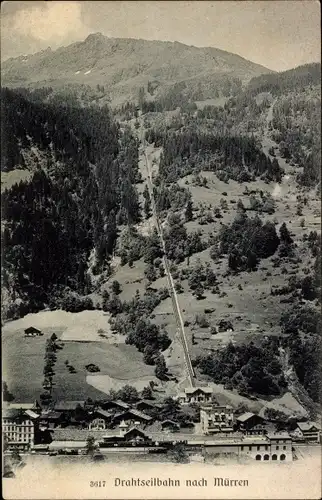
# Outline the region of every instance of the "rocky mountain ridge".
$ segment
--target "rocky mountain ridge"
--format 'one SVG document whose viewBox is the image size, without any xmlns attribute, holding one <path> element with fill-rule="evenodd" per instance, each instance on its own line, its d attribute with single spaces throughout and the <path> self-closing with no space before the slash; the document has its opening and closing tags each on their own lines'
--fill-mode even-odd
<svg viewBox="0 0 322 500">
<path fill-rule="evenodd" d="M 49 48 L 35 54 L 9 59 L 2 63 L 2 81 L 4 86 L 59 86 L 63 84 L 73 84 L 104 85 L 111 98 L 121 102 L 136 96 L 140 87 L 152 83 L 156 94 L 160 95 L 170 86 L 180 82 L 189 95 L 198 93 L 209 99 L 231 80 L 237 80 L 244 83 L 257 76 L 272 72 L 266 68 L 249 61 L 237 55 L 215 48 L 200 48 L 176 42 L 151 41 L 138 39 L 108 38 L 99 33 L 89 35 L 83 42 L 77 42 L 54 51 Z"/>
</svg>

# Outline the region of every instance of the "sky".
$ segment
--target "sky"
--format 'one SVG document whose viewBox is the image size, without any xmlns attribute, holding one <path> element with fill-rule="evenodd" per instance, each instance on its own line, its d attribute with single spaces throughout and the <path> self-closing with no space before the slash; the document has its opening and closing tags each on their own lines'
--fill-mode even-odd
<svg viewBox="0 0 322 500">
<path fill-rule="evenodd" d="M 91 33 L 100 32 L 108 37 L 135 38 L 176 41 L 201 47 L 214 47 L 238 54 L 245 58 L 274 70 L 281 71 L 311 62 L 321 61 L 320 5 L 318 1 L 312 0 L 200 1 L 161 1 L 155 0 L 135 1 L 30 1 L 3 1 L 1 9 L 1 59 L 37 52 L 50 46 L 53 49 L 84 39 Z"/>
</svg>

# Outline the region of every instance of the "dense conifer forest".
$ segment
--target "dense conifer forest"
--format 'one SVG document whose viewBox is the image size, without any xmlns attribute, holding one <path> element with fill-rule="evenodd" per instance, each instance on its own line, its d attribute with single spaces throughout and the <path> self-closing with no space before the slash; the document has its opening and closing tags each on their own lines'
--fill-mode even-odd
<svg viewBox="0 0 322 500">
<path fill-rule="evenodd" d="M 40 102 L 27 92 L 22 93 L 2 89 L 2 138 L 3 144 L 1 161 L 3 170 L 8 171 L 18 166 L 25 168 L 25 158 L 31 149 L 44 153 L 39 160 L 34 162 L 31 181 L 18 183 L 2 194 L 2 207 L 4 219 L 3 244 L 3 283 L 13 298 L 21 298 L 19 311 L 8 311 L 9 316 L 37 310 L 52 300 L 53 289 L 57 296 L 67 287 L 81 294 L 90 292 L 86 278 L 87 262 L 91 252 L 95 252 L 95 273 L 109 266 L 108 261 L 114 249 L 118 224 L 136 222 L 141 218 L 135 183 L 139 181 L 137 141 L 128 129 L 121 131 L 107 107 L 62 106 Z"/>
</svg>

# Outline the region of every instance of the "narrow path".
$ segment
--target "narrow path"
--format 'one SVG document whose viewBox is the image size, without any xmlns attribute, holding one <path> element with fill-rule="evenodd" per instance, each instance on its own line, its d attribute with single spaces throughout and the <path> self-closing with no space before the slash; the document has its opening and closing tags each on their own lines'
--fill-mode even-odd
<svg viewBox="0 0 322 500">
<path fill-rule="evenodd" d="M 152 211 L 155 221 L 157 230 L 160 238 L 163 255 L 163 261 L 166 277 L 167 275 L 168 286 L 172 302 L 173 310 L 177 325 L 178 330 L 183 348 L 188 377 L 190 384 L 193 388 L 195 381 L 195 373 L 190 358 L 187 340 L 185 332 L 183 320 L 173 278 L 171 274 L 169 261 L 166 254 L 166 250 L 162 227 L 157 211 L 154 195 L 152 174 L 151 161 L 146 152 L 146 144 L 144 138 L 140 141 L 144 148 L 144 155 L 147 171 L 147 181 L 151 202 Z"/>
</svg>

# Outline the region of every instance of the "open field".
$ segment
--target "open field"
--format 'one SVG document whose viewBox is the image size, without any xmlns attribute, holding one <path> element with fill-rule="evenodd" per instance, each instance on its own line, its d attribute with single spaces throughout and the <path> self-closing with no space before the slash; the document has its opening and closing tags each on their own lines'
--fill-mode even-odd
<svg viewBox="0 0 322 500">
<path fill-rule="evenodd" d="M 28 314 L 22 318 L 12 321 L 6 323 L 2 330 L 4 335 L 13 331 L 22 330 L 31 326 L 32 326 L 41 330 L 48 328 L 61 328 L 65 330 L 70 327 L 88 327 L 89 332 L 89 336 L 88 340 L 91 340 L 90 335 L 95 329 L 102 329 L 108 331 L 109 327 L 108 321 L 109 317 L 108 313 L 97 310 L 89 311 L 84 311 L 77 313 L 73 313 L 60 310 L 56 310 L 52 311 L 42 311 L 38 313 L 34 313 Z"/>
<path fill-rule="evenodd" d="M 2 335 L 3 357 L 5 364 L 3 368 L 4 379 L 17 402 L 29 401 L 39 397 L 42 390 L 45 344 L 54 331 L 61 340 L 71 323 L 81 325 L 81 319 L 86 316 L 82 313 L 66 313 L 62 311 L 49 311 L 30 315 L 16 321 L 9 322 L 4 326 Z M 135 347 L 123 344 L 112 344 L 103 340 L 97 341 L 96 335 L 94 341 L 64 341 L 62 350 L 57 351 L 57 359 L 54 369 L 55 373 L 53 381 L 53 397 L 58 399 L 76 400 L 88 397 L 97 398 L 102 397 L 102 393 L 90 384 L 86 383 L 87 372 L 84 366 L 90 363 L 96 364 L 100 369 L 99 374 L 122 379 L 124 385 L 129 378 L 153 375 L 153 367 L 149 367 L 143 363 L 142 354 L 137 351 Z M 44 334 L 42 337 L 24 338 L 23 329 L 31 325 L 40 328 Z M 103 325 L 102 319 L 108 327 L 106 315 L 100 311 L 83 311 L 87 313 L 96 313 L 97 324 L 95 324 L 95 333 L 98 327 Z M 77 373 L 70 373 L 65 364 L 66 359 L 75 369 Z M 93 322 L 93 315 L 89 314 L 89 316 Z"/>
</svg>

